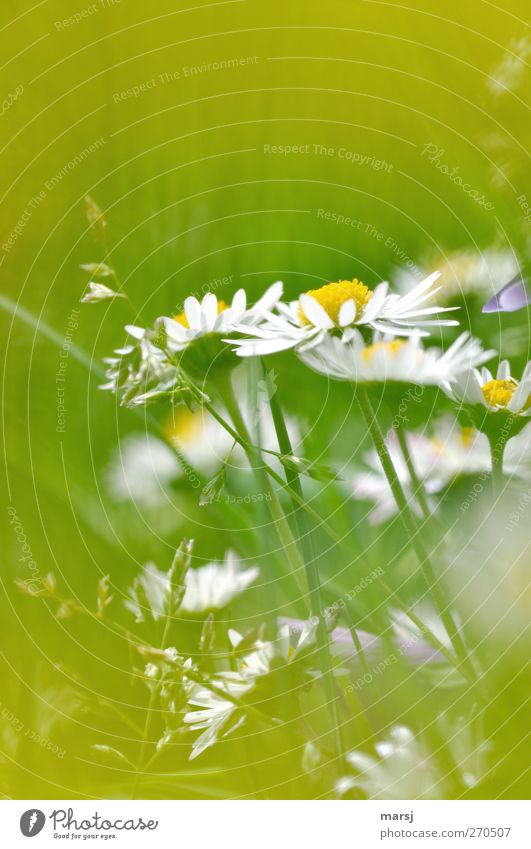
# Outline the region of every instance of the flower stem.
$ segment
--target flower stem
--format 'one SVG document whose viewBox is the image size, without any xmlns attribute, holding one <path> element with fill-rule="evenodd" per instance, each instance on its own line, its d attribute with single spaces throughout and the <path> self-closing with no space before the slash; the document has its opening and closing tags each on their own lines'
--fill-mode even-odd
<svg viewBox="0 0 531 849">
<path fill-rule="evenodd" d="M 318 619 L 316 634 L 317 643 L 323 675 L 323 681 L 338 755 L 343 756 L 344 749 L 338 710 L 338 703 L 328 636 L 325 619 L 320 580 L 312 536 L 312 532 L 307 515 L 294 500 L 293 503 L 293 514 L 296 525 L 310 596 L 311 614 Z M 276 394 L 274 392 L 269 399 L 270 407 L 280 450 L 284 454 L 290 456 L 293 452 L 291 442 L 281 407 Z M 303 491 L 298 472 L 287 465 L 284 466 L 286 479 L 291 489 L 303 499 Z"/>
<path fill-rule="evenodd" d="M 418 560 L 438 612 L 449 636 L 458 659 L 464 671 L 476 678 L 475 674 L 462 638 L 456 625 L 443 591 L 439 584 L 429 555 L 418 533 L 415 519 L 411 511 L 398 477 L 372 406 L 366 389 L 359 383 L 356 390 L 361 411 L 399 511 L 402 521 Z"/>
<path fill-rule="evenodd" d="M 500 495 L 503 489 L 503 466 L 504 442 L 498 439 L 489 439 L 491 457 L 492 473 L 491 477 L 493 498 L 496 500 Z"/>
<path fill-rule="evenodd" d="M 304 565 L 284 512 L 275 491 L 270 487 L 265 463 L 260 455 L 260 449 L 252 443 L 251 438 L 235 397 L 231 379 L 229 374 L 220 394 L 236 429 L 234 433 L 237 440 L 246 453 L 250 465 L 256 476 L 259 486 L 268 497 L 267 504 L 280 541 L 290 565 L 290 570 L 297 585 L 297 589 L 305 597 L 306 589 L 301 582 L 301 576 L 304 571 Z M 224 420 L 210 406 L 206 405 L 208 410 L 225 426 Z"/>
<path fill-rule="evenodd" d="M 431 512 L 429 506 L 424 486 L 417 473 L 409 449 L 406 436 L 403 428 L 400 424 L 396 430 L 397 437 L 400 449 L 404 459 L 411 481 L 412 491 L 417 500 L 422 512 L 423 517 L 426 521 L 430 516 Z"/>
</svg>

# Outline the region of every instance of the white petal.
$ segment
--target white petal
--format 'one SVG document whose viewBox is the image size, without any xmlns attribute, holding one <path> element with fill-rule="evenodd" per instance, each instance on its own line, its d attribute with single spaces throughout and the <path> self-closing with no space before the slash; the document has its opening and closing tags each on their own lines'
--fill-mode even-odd
<svg viewBox="0 0 531 849">
<path fill-rule="evenodd" d="M 500 362 L 497 372 L 497 380 L 508 380 L 511 378 L 510 365 L 506 359 Z"/>
<path fill-rule="evenodd" d="M 212 292 L 208 292 L 203 298 L 201 306 L 201 329 L 205 332 L 210 332 L 213 330 L 218 314 L 218 304 L 216 296 Z"/>
<path fill-rule="evenodd" d="M 340 327 L 345 327 L 353 323 L 356 317 L 356 304 L 354 300 L 348 300 L 341 305 L 338 316 L 338 323 Z"/>
<path fill-rule="evenodd" d="M 306 317 L 315 327 L 319 327 L 321 329 L 331 329 L 334 327 L 334 323 L 326 311 L 316 299 L 307 294 L 302 294 L 299 299 L 301 307 Z"/>
<path fill-rule="evenodd" d="M 235 294 L 232 301 L 231 306 L 231 319 L 236 320 L 246 309 L 246 294 L 244 289 L 239 289 Z"/>
<path fill-rule="evenodd" d="M 199 302 L 195 297 L 189 296 L 184 300 L 184 311 L 190 328 L 196 330 L 201 329 L 201 308 Z"/>
<path fill-rule="evenodd" d="M 256 303 L 252 309 L 257 312 L 268 311 L 277 305 L 277 303 L 282 296 L 283 292 L 283 284 L 281 281 L 277 281 L 269 287 L 259 300 Z"/>
</svg>

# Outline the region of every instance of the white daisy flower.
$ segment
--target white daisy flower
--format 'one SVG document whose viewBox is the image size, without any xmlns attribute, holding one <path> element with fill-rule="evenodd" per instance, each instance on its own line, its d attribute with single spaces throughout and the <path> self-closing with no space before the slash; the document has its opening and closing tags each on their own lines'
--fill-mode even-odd
<svg viewBox="0 0 531 849">
<path fill-rule="evenodd" d="M 236 353 L 241 357 L 268 354 L 292 348 L 307 348 L 318 345 L 331 331 L 339 331 L 348 339 L 350 329 L 355 325 L 365 326 L 395 335 L 409 336 L 414 333 L 429 335 L 428 327 L 459 324 L 454 320 L 436 318 L 436 314 L 452 309 L 425 305 L 440 287 L 434 287 L 439 275 L 438 271 L 417 285 L 411 292 L 404 296 L 388 293 L 388 283 L 381 283 L 372 291 L 357 279 L 330 283 L 300 295 L 299 299 L 289 304 L 277 303 L 278 313 L 267 312 L 264 321 L 249 329 L 242 325 L 236 329 L 247 334 L 247 338 L 227 341 L 236 345 Z"/>
<path fill-rule="evenodd" d="M 451 399 L 459 403 L 475 406 L 479 405 L 493 413 L 500 412 L 509 413 L 514 416 L 527 418 L 531 416 L 531 361 L 527 363 L 520 381 L 516 380 L 511 374 L 509 362 L 505 360 L 500 363 L 495 378 L 489 370 L 483 367 L 480 371 L 474 368 L 454 376 L 453 380 L 442 383 L 442 388 Z"/>
<path fill-rule="evenodd" d="M 335 379 L 353 382 L 381 382 L 394 381 L 425 385 L 438 385 L 473 366 L 482 364 L 494 355 L 495 351 L 484 351 L 479 341 L 466 332 L 462 333 L 444 353 L 437 347 L 424 348 L 418 333 L 405 341 L 387 335 L 375 334 L 371 345 L 366 345 L 360 332 L 353 330 L 349 343 L 331 335 L 323 339 L 319 347 L 306 348 L 297 353 L 304 363 L 314 370 Z"/>
<path fill-rule="evenodd" d="M 197 614 L 224 608 L 235 598 L 243 593 L 258 576 L 259 568 L 254 566 L 246 570 L 240 568 L 241 561 L 232 551 L 228 551 L 223 562 L 211 562 L 201 567 L 188 569 L 185 579 L 185 594 L 178 612 Z M 139 580 L 144 590 L 155 620 L 163 616 L 165 593 L 169 585 L 169 574 L 158 569 L 154 563 L 149 562 L 143 566 Z M 137 600 L 132 590 L 130 599 L 126 600 L 126 606 L 136 614 L 140 613 Z"/>
<path fill-rule="evenodd" d="M 169 350 L 173 352 L 182 351 L 193 341 L 209 334 L 231 334 L 236 327 L 251 327 L 256 324 L 271 310 L 276 306 L 283 292 L 283 283 L 277 282 L 270 286 L 260 299 L 251 307 L 247 307 L 247 296 L 243 289 L 238 290 L 232 300 L 230 306 L 210 292 L 206 294 L 201 301 L 191 296 L 184 300 L 184 310 L 181 314 L 170 317 L 161 317 L 158 321 L 162 323 L 166 331 Z"/>
</svg>

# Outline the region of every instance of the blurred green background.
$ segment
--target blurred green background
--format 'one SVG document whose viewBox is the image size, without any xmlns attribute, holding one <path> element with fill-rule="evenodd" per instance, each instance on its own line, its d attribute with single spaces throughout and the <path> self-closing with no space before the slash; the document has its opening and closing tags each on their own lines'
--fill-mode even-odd
<svg viewBox="0 0 531 849">
<path fill-rule="evenodd" d="M 215 293 L 226 300 L 242 285 L 254 300 L 273 279 L 284 279 L 289 296 L 331 280 L 356 276 L 370 284 L 393 275 L 396 269 L 465 248 L 480 253 L 493 246 L 526 262 L 529 244 L 522 195 L 529 193 L 529 46 L 525 0 L 508 0 L 500 7 L 478 0 L 454 5 L 434 0 L 392 3 L 349 0 L 296 3 L 237 0 L 212 3 L 134 2 L 46 0 L 40 4 L 5 3 L 0 14 L 2 48 L 0 317 L 4 354 L 2 416 L 5 461 L 1 614 L 2 708 L 65 749 L 63 758 L 34 743 L 9 720 L 2 749 L 2 791 L 7 795 L 30 798 L 102 794 L 107 774 L 88 763 L 87 747 L 99 734 L 98 713 L 64 723 L 54 737 L 54 723 L 72 715 L 78 701 L 70 669 L 83 670 L 82 688 L 130 700 L 124 648 L 104 627 L 56 622 L 43 606 L 17 593 L 12 580 L 29 576 L 5 508 L 14 508 L 41 576 L 53 569 L 69 592 L 92 606 L 97 580 L 106 572 L 122 591 L 148 557 L 166 565 L 181 536 L 195 536 L 198 562 L 239 544 L 237 535 L 218 527 L 221 516 L 199 510 L 183 482 L 170 517 L 145 516 L 133 505 L 116 505 L 105 489 L 103 471 L 124 434 L 152 427 L 142 416 L 119 408 L 115 396 L 100 392 L 102 358 L 123 342 L 123 325 L 174 311 L 188 293 L 214 283 Z M 304 382 L 294 361 L 273 360 L 287 412 L 299 414 L 310 431 L 309 452 L 318 457 L 336 433 L 332 457 L 359 454 L 356 433 L 342 426 L 344 391 L 336 388 L 325 405 L 325 382 Z M 105 258 L 85 219 L 84 198 L 89 193 L 106 213 L 109 248 L 125 288 L 142 317 L 124 301 L 83 308 L 78 302 L 88 281 L 79 264 Z M 461 319 L 504 352 L 504 339 L 528 337 L 527 315 L 482 317 L 470 309 Z M 64 432 L 58 433 L 56 378 L 67 333 Z M 474 199 L 436 165 L 454 169 L 477 194 Z M 180 789 L 177 779 L 173 794 L 201 795 L 201 787 Z M 251 555 L 248 539 L 241 535 L 242 554 Z M 337 224 L 337 216 L 348 216 L 357 224 Z M 393 557 L 380 539 L 380 558 Z M 320 415 L 319 433 L 311 426 Z"/>
</svg>

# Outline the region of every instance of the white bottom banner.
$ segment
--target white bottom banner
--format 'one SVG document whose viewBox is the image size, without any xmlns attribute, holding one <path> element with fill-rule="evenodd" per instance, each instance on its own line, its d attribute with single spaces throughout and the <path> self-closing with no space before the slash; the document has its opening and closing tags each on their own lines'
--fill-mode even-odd
<svg viewBox="0 0 531 849">
<path fill-rule="evenodd" d="M 150 800 L 56 801 L 9 801 L 0 802 L 0 822 L 3 847 L 28 846 L 28 839 L 36 837 L 35 847 L 76 843 L 86 845 L 104 841 L 107 845 L 152 847 L 193 845 L 198 847 L 219 846 L 235 849 L 271 849 L 272 843 L 279 848 L 302 846 L 307 849 L 335 846 L 369 849 L 388 846 L 427 847 L 516 847 L 522 849 L 531 845 L 527 803 L 519 801 L 424 801 L 420 802 L 400 801 L 157 801 Z"/>
</svg>

